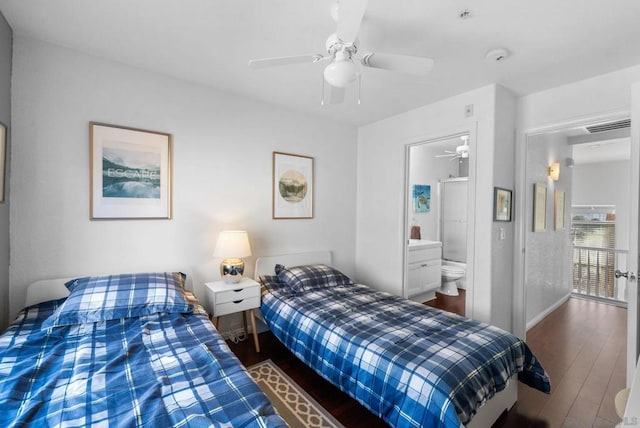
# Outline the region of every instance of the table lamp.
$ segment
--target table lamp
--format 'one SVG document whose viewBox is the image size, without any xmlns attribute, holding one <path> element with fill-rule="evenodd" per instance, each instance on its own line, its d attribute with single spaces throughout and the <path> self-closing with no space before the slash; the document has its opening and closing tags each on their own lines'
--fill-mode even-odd
<svg viewBox="0 0 640 428">
<path fill-rule="evenodd" d="M 248 236 L 246 231 L 222 231 L 219 235 L 213 256 L 217 258 L 223 258 L 220 267 L 221 278 L 227 283 L 232 284 L 240 282 L 244 271 L 244 262 L 241 258 L 251 256 L 251 251 L 249 243 Z"/>
</svg>

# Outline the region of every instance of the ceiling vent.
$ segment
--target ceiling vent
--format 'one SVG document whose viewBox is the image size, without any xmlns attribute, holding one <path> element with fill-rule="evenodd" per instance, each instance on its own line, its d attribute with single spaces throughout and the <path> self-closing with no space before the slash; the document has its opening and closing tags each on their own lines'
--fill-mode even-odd
<svg viewBox="0 0 640 428">
<path fill-rule="evenodd" d="M 631 123 L 630 119 L 627 119 L 618 121 L 595 125 L 591 126 L 587 126 L 586 129 L 589 133 L 596 133 L 608 131 L 621 129 L 630 128 Z"/>
</svg>

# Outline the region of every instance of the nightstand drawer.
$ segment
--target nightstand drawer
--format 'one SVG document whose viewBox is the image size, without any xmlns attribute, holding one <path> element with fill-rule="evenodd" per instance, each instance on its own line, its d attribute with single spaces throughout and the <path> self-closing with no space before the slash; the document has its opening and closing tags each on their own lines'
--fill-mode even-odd
<svg viewBox="0 0 640 428">
<path fill-rule="evenodd" d="M 216 294 L 216 304 L 220 304 L 230 302 L 251 298 L 255 297 L 259 297 L 259 287 L 255 286 L 245 286 L 244 288 L 240 288 L 236 290 L 232 289 L 218 292 Z"/>
<path fill-rule="evenodd" d="M 212 315 L 216 317 L 224 316 L 225 315 L 238 312 L 256 308 L 260 307 L 260 296 L 244 299 L 240 299 L 223 303 L 219 303 L 215 305 L 214 310 Z"/>
</svg>

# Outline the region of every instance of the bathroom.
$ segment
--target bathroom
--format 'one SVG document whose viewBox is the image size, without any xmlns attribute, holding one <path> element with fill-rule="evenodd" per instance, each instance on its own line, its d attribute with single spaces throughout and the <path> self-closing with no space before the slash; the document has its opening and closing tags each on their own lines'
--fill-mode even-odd
<svg viewBox="0 0 640 428">
<path fill-rule="evenodd" d="M 406 269 L 405 296 L 416 301 L 425 302 L 435 299 L 437 293 L 447 296 L 457 296 L 460 289 L 466 289 L 467 233 L 467 205 L 470 143 L 468 134 L 461 134 L 409 146 L 408 156 L 407 223 L 408 245 L 406 259 Z"/>
</svg>

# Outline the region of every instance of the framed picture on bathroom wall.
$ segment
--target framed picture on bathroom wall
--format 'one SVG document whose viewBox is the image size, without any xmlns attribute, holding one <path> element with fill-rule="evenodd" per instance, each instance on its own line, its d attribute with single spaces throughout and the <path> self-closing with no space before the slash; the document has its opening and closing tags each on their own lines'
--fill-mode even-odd
<svg viewBox="0 0 640 428">
<path fill-rule="evenodd" d="M 546 210 L 547 188 L 546 184 L 542 183 L 535 183 L 534 186 L 534 197 L 533 228 L 533 232 L 544 232 L 546 229 Z"/>
<path fill-rule="evenodd" d="M 416 213 L 426 213 L 430 212 L 430 207 L 431 197 L 430 193 L 431 187 L 430 185 L 419 185 L 417 184 L 413 186 L 413 211 Z"/>
<path fill-rule="evenodd" d="M 511 190 L 495 187 L 494 188 L 494 212 L 493 220 L 499 222 L 510 222 L 512 219 L 512 192 Z"/>
</svg>

